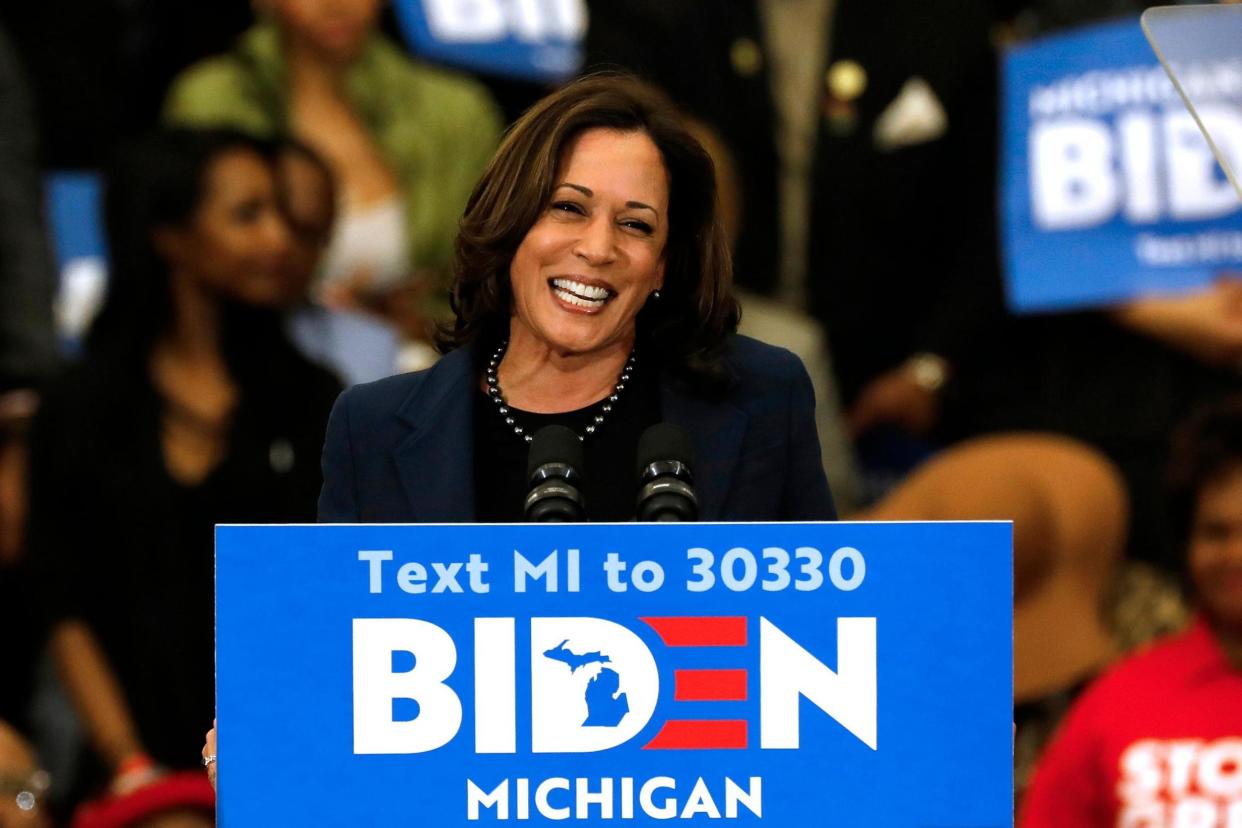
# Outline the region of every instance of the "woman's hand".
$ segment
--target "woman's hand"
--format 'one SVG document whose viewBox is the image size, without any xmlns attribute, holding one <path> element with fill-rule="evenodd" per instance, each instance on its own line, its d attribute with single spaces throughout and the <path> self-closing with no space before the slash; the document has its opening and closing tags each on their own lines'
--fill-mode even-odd
<svg viewBox="0 0 1242 828">
<path fill-rule="evenodd" d="M 207 771 L 208 777 L 214 790 L 217 784 L 217 754 L 216 723 L 213 719 L 213 727 L 206 733 L 205 744 L 202 750 L 203 761 Z"/>
<path fill-rule="evenodd" d="M 91 629 L 79 621 L 67 620 L 59 623 L 52 632 L 51 648 L 63 682 L 96 749 L 112 772 L 111 791 L 122 796 L 159 778 L 165 772 L 147 754 L 138 735 L 134 721 L 119 682 Z"/>
<path fill-rule="evenodd" d="M 1122 306 L 1114 312 L 1114 318 L 1124 326 L 1161 341 L 1206 363 L 1233 367 L 1242 371 L 1242 277 L 1223 277 L 1207 288 L 1188 294 L 1137 299 Z"/>
<path fill-rule="evenodd" d="M 386 286 L 376 287 L 371 272 L 363 270 L 346 279 L 323 288 L 321 303 L 330 309 L 367 313 L 379 318 L 393 327 L 403 339 L 414 341 L 428 341 L 431 336 L 430 321 L 426 314 L 426 298 L 433 286 L 443 282 L 439 275 L 430 271 L 408 277 Z"/>
<path fill-rule="evenodd" d="M 879 425 L 895 425 L 909 433 L 920 436 L 927 434 L 934 426 L 939 414 L 939 401 L 935 393 L 928 390 L 907 374 L 903 368 L 896 368 L 874 379 L 864 388 L 847 414 L 851 434 L 857 438 Z"/>
<path fill-rule="evenodd" d="M 920 352 L 911 356 L 901 365 L 871 380 L 861 391 L 848 413 L 849 426 L 852 436 L 857 438 L 876 426 L 894 425 L 913 435 L 924 436 L 934 428 L 940 416 L 941 391 L 949 378 L 951 367 L 945 358 L 930 352 Z"/>
</svg>

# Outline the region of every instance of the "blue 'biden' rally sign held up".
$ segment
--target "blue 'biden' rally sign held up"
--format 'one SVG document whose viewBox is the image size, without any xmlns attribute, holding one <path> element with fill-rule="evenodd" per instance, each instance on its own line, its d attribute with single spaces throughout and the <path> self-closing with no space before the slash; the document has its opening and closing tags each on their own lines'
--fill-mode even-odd
<svg viewBox="0 0 1242 828">
<path fill-rule="evenodd" d="M 414 52 L 428 59 L 491 74 L 547 83 L 556 83 L 570 78 L 580 67 L 582 56 L 581 44 L 587 23 L 586 0 L 395 0 L 393 8 L 403 34 Z"/>
<path fill-rule="evenodd" d="M 1008 298 L 1016 312 L 1056 311 L 1106 305 L 1150 293 L 1177 292 L 1204 286 L 1220 273 L 1242 269 L 1242 206 L 1195 121 L 1145 39 L 1137 17 L 1119 22 L 1090 27 L 1013 48 L 1005 58 L 1002 201 Z M 1234 57 L 1208 56 L 1195 65 L 1179 68 L 1219 149 L 1231 158 L 1242 155 L 1242 51 Z"/>
<path fill-rule="evenodd" d="M 1012 650 L 1011 525 L 1007 523 L 843 524 L 651 524 L 218 527 L 217 534 L 217 677 L 220 763 L 219 816 L 223 826 L 462 826 L 485 823 L 654 824 L 663 820 L 851 828 L 1009 825 L 1012 818 Z"/>
</svg>

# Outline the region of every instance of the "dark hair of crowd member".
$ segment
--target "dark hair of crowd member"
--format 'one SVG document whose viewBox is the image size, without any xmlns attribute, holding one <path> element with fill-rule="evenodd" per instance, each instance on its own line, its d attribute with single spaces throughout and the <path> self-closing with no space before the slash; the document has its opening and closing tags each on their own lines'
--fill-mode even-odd
<svg viewBox="0 0 1242 828">
<path fill-rule="evenodd" d="M 336 177 L 331 168 L 321 155 L 302 140 L 292 136 L 284 135 L 275 143 L 275 153 L 280 154 L 288 154 L 297 156 L 315 166 L 330 186 L 332 194 L 336 196 Z"/>
<path fill-rule="evenodd" d="M 656 89 L 628 75 L 609 72 L 589 75 L 570 83 L 535 104 L 511 127 L 468 201 L 456 243 L 451 304 L 457 319 L 440 330 L 436 339 L 443 352 L 483 338 L 491 340 L 505 336 L 513 308 L 508 268 L 518 246 L 549 204 L 565 151 L 575 137 L 594 128 L 644 132 L 658 148 L 670 179 L 669 234 L 664 253 L 665 277 L 659 301 L 648 301 L 637 318 L 639 346 L 661 357 L 667 368 L 702 391 L 719 390 L 728 380 L 721 358 L 728 335 L 736 330 L 741 311 L 732 293 L 731 257 L 726 236 L 717 218 L 715 168 L 706 151 L 688 131 L 671 103 Z"/>
<path fill-rule="evenodd" d="M 324 158 L 315 150 L 301 140 L 292 136 L 286 135 L 279 139 L 275 151 L 277 156 L 291 157 L 296 156 L 314 167 L 319 174 L 325 187 L 325 197 L 330 203 L 334 211 L 338 195 L 338 184 L 335 173 Z M 297 226 L 293 210 L 288 202 L 289 193 L 282 187 L 278 187 L 278 197 L 282 211 L 290 223 L 290 228 L 296 232 L 303 232 L 305 228 Z"/>
<path fill-rule="evenodd" d="M 137 378 L 145 377 L 151 352 L 158 340 L 175 326 L 170 268 L 157 250 L 154 239 L 158 229 L 184 226 L 192 221 L 204 197 L 213 161 L 233 151 L 249 151 L 272 164 L 278 144 L 229 129 L 162 128 L 132 143 L 120 152 L 105 177 L 104 214 L 109 260 L 109 280 L 106 301 L 86 336 L 83 358 L 102 361 Z M 231 376 L 245 394 L 252 396 L 276 395 L 282 379 L 291 378 L 286 369 L 302 361 L 284 335 L 279 310 L 251 305 L 220 297 L 221 348 Z"/>
<path fill-rule="evenodd" d="M 1197 410 L 1178 430 L 1174 440 L 1169 474 L 1171 511 L 1181 542 L 1189 539 L 1200 494 L 1205 487 L 1242 468 L 1242 395 L 1234 395 Z"/>
</svg>

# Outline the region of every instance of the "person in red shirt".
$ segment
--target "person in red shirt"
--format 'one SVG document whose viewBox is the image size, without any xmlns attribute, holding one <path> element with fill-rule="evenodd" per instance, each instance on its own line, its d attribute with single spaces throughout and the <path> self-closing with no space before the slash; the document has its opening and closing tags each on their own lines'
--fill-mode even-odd
<svg viewBox="0 0 1242 828">
<path fill-rule="evenodd" d="M 1178 436 L 1173 465 L 1174 503 L 1186 531 L 1188 568 L 1199 615 L 1188 630 L 1119 663 L 1089 688 L 1073 707 L 1041 761 L 1021 811 L 1020 828 L 1242 828 L 1242 398 L 1233 398 L 1201 412 Z"/>
</svg>

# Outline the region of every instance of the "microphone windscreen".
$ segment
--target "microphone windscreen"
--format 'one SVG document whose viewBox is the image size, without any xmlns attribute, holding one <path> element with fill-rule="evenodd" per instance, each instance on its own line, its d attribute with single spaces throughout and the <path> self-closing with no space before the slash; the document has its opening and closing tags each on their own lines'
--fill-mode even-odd
<svg viewBox="0 0 1242 828">
<path fill-rule="evenodd" d="M 569 465 L 580 474 L 583 468 L 583 457 L 582 442 L 576 433 L 569 428 L 561 425 L 549 425 L 542 428 L 533 435 L 528 456 L 527 477 L 530 478 L 539 467 L 549 463 L 557 463 Z"/>
<path fill-rule="evenodd" d="M 644 470 L 652 463 L 664 461 L 677 461 L 693 469 L 693 446 L 689 434 L 678 426 L 667 423 L 659 423 L 646 429 L 640 437 L 637 453 L 637 473 L 640 477 Z"/>
</svg>

